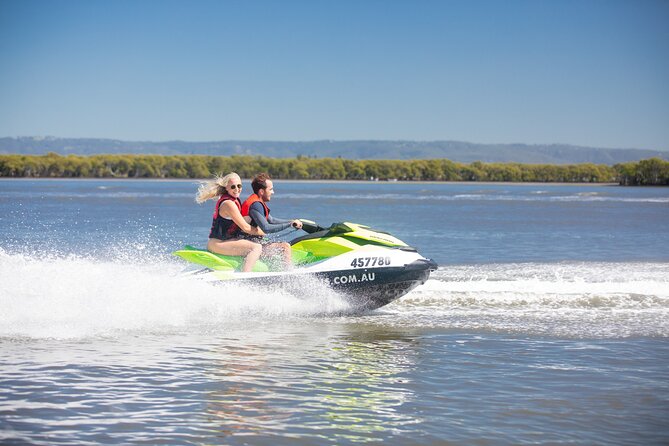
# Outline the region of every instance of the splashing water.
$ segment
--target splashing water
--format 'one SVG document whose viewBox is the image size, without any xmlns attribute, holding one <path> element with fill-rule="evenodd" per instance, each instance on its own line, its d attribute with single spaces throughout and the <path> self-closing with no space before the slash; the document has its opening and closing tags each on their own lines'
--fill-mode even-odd
<svg viewBox="0 0 669 446">
<path fill-rule="evenodd" d="M 188 328 L 212 328 L 239 319 L 295 317 L 343 311 L 349 306 L 333 292 L 317 281 L 306 279 L 303 285 L 304 295 L 297 296 L 280 289 L 266 289 L 262 291 L 232 283 L 220 284 L 207 283 L 194 277 L 181 275 L 181 265 L 167 261 L 149 262 L 120 259 L 103 261 L 77 256 L 42 256 L 19 254 L 10 254 L 0 251 L 0 293 L 3 297 L 2 316 L 0 320 L 0 337 L 16 336 L 66 338 L 113 334 L 118 331 L 155 331 L 168 332 Z"/>
</svg>

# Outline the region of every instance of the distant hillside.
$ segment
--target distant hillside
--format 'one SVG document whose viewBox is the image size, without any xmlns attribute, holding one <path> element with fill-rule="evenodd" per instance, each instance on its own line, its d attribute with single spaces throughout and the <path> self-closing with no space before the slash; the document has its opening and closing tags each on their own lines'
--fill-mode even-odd
<svg viewBox="0 0 669 446">
<path fill-rule="evenodd" d="M 567 145 L 483 144 L 454 141 L 380 141 L 376 140 L 344 141 L 327 140 L 302 142 L 266 141 L 231 141 L 197 142 L 174 141 L 160 142 L 126 141 L 102 139 L 39 137 L 0 138 L 0 154 L 43 154 L 54 152 L 64 155 L 73 154 L 82 155 L 105 154 L 160 154 L 164 155 L 193 154 L 229 156 L 234 155 L 261 155 L 277 158 L 290 158 L 299 156 L 343 158 L 350 159 L 428 159 L 445 158 L 456 162 L 469 163 L 476 161 L 489 162 L 514 162 L 534 164 L 567 164 L 590 163 L 610 165 L 655 157 L 668 160 L 669 152 L 637 149 L 614 149 L 583 147 Z"/>
</svg>

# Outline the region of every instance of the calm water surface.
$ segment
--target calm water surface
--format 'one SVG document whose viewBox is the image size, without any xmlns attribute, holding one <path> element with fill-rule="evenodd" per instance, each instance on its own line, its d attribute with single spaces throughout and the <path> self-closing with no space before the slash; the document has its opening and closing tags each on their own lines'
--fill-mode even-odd
<svg viewBox="0 0 669 446">
<path fill-rule="evenodd" d="M 217 287 L 178 276 L 183 265 L 169 253 L 185 243 L 204 245 L 214 204 L 198 206 L 193 202 L 196 184 L 186 181 L 0 180 L 0 444 L 379 444 L 668 444 L 669 434 L 669 188 L 533 185 L 276 182 L 272 210 L 278 217 L 306 217 L 322 223 L 351 220 L 391 232 L 441 264 L 428 283 L 384 309 L 356 316 L 338 316 L 346 303 L 318 283 L 306 283 L 300 296 L 273 289 L 264 293 L 234 285 Z"/>
</svg>

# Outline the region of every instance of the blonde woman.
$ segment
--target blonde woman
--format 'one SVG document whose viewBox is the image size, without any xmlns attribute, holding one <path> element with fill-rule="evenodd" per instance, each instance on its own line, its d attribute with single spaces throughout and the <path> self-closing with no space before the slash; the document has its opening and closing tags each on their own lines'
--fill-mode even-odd
<svg viewBox="0 0 669 446">
<path fill-rule="evenodd" d="M 207 249 L 212 252 L 219 254 L 245 257 L 242 271 L 250 272 L 263 251 L 261 244 L 241 238 L 241 231 L 251 235 L 263 236 L 264 232 L 259 227 L 252 227 L 246 219 L 241 214 L 241 202 L 239 198 L 243 184 L 238 174 L 232 172 L 222 177 L 218 176 L 214 179 L 200 185 L 196 198 L 197 203 L 202 203 L 210 199 L 218 198 L 215 208 Z"/>
</svg>

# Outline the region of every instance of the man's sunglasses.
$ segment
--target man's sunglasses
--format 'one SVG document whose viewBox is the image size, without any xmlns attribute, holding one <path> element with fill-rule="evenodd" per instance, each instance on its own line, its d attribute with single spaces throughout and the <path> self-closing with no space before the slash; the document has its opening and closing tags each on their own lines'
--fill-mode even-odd
<svg viewBox="0 0 669 446">
<path fill-rule="evenodd" d="M 231 185 L 230 184 L 229 188 L 233 190 L 237 189 L 241 190 L 242 188 L 242 184 L 233 185 L 235 184 Z"/>
</svg>

